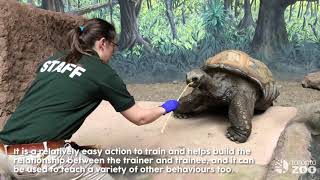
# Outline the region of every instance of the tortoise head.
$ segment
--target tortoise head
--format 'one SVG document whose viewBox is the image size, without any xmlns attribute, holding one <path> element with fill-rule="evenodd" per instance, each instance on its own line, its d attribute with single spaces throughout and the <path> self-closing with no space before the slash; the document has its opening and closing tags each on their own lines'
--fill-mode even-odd
<svg viewBox="0 0 320 180">
<path fill-rule="evenodd" d="M 207 75 L 203 70 L 199 69 L 193 69 L 193 70 L 187 73 L 186 78 L 186 83 L 188 83 L 186 84 L 193 83 L 188 86 L 195 88 L 200 86 L 200 85 L 203 81 L 206 75 Z"/>
</svg>

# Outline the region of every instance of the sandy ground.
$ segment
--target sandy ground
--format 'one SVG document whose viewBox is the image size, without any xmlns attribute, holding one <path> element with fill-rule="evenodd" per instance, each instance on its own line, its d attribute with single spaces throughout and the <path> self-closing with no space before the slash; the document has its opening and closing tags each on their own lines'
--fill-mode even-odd
<svg viewBox="0 0 320 180">
<path fill-rule="evenodd" d="M 168 99 L 175 99 L 179 96 L 186 85 L 185 82 L 179 81 L 181 82 L 175 82 L 170 83 L 141 84 L 128 84 L 127 86 L 130 93 L 134 96 L 136 100 L 141 101 L 165 101 Z M 320 101 L 320 91 L 312 89 L 302 87 L 300 81 L 279 81 L 277 82 L 280 91 L 280 95 L 276 101 L 274 105 L 283 106 L 295 106 L 301 104 L 313 102 Z M 184 95 L 188 93 L 187 92 L 193 90 L 189 87 L 188 90 Z"/>
</svg>

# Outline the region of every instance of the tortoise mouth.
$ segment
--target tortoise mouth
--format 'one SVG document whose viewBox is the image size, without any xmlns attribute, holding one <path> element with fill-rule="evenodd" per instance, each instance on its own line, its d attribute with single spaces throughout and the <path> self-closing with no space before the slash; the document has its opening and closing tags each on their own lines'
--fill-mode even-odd
<svg viewBox="0 0 320 180">
<path fill-rule="evenodd" d="M 188 80 L 187 79 L 186 83 L 189 87 L 196 88 L 201 84 L 194 81 Z"/>
</svg>

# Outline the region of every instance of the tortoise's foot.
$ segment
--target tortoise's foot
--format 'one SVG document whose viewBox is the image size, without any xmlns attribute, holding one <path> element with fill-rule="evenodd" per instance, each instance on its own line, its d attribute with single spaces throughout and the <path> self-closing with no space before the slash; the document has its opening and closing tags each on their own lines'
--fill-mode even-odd
<svg viewBox="0 0 320 180">
<path fill-rule="evenodd" d="M 230 140 L 238 143 L 242 143 L 246 142 L 249 136 L 250 136 L 251 130 L 252 129 L 247 129 L 244 127 L 238 127 L 232 126 L 228 128 L 226 133 L 226 137 L 230 139 Z"/>
<path fill-rule="evenodd" d="M 187 119 L 193 116 L 191 113 L 178 113 L 174 112 L 173 116 L 176 118 L 181 119 Z"/>
</svg>

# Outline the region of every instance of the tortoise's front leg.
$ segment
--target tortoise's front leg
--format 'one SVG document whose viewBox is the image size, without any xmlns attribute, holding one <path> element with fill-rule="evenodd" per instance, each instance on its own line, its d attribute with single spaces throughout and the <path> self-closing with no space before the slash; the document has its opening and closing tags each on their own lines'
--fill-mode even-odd
<svg viewBox="0 0 320 180">
<path fill-rule="evenodd" d="M 246 142 L 250 135 L 251 134 L 252 124 L 251 122 L 253 117 L 254 112 L 255 98 L 248 95 L 243 94 L 239 94 L 234 97 L 229 106 L 228 114 L 231 125 L 227 130 L 226 136 L 231 140 L 237 142 L 242 143 Z"/>
<path fill-rule="evenodd" d="M 180 98 L 179 102 L 180 104 L 178 108 L 174 111 L 174 116 L 177 118 L 189 118 L 193 113 L 197 112 L 205 106 L 203 103 L 204 98 L 202 94 L 198 88 L 195 88 L 191 93 L 181 98 Z"/>
</svg>

